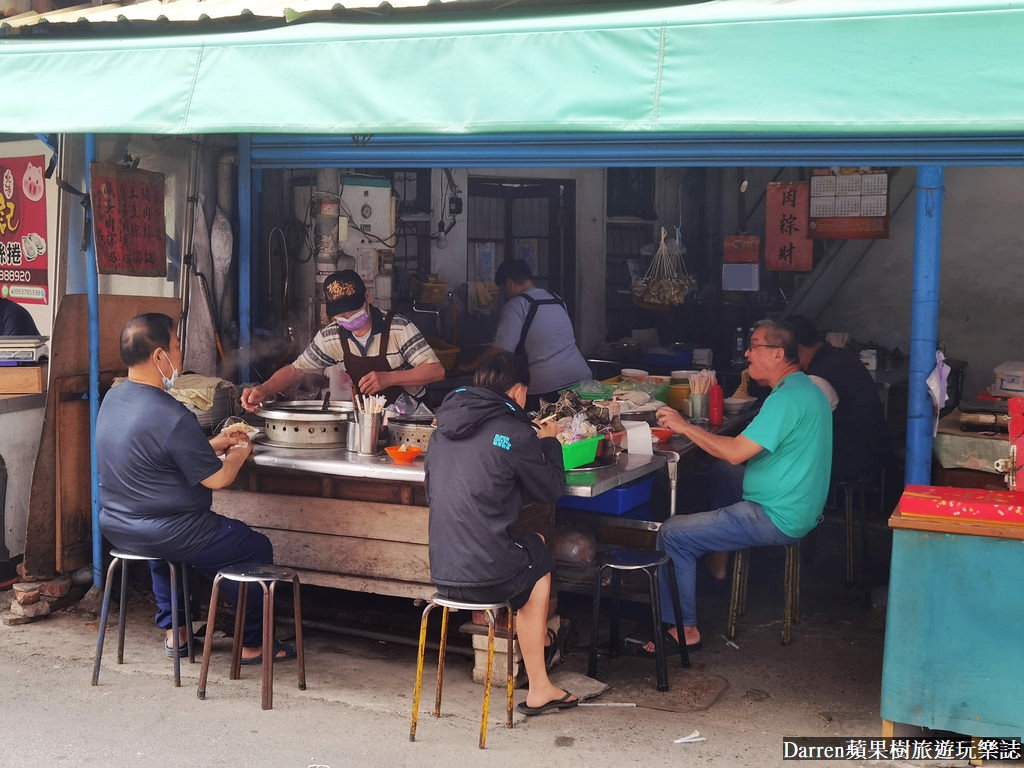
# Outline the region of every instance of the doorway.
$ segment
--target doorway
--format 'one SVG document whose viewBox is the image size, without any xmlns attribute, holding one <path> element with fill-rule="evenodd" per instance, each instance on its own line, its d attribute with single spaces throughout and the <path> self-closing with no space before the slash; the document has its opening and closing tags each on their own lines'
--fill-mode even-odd
<svg viewBox="0 0 1024 768">
<path fill-rule="evenodd" d="M 564 299 L 570 316 L 575 320 L 576 264 L 575 226 L 575 182 L 570 180 L 538 179 L 487 179 L 470 177 L 467 207 L 468 274 L 470 281 L 492 279 L 498 266 L 507 259 L 520 258 L 530 265 L 536 285 L 556 293 Z M 490 316 L 491 324 L 496 325 L 497 313 Z M 487 330 L 493 339 L 493 327 Z"/>
</svg>

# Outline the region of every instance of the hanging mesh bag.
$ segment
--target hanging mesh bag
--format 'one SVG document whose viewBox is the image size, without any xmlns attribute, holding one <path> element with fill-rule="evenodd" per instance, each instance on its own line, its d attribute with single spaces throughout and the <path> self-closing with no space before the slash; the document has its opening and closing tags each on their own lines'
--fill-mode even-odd
<svg viewBox="0 0 1024 768">
<path fill-rule="evenodd" d="M 666 244 L 667 229 L 662 226 L 660 245 L 651 264 L 643 278 L 634 282 L 631 290 L 634 302 L 638 307 L 659 311 L 666 311 L 675 306 L 681 305 L 695 288 L 695 282 L 686 269 L 679 246 L 674 237 L 670 244 Z"/>
</svg>

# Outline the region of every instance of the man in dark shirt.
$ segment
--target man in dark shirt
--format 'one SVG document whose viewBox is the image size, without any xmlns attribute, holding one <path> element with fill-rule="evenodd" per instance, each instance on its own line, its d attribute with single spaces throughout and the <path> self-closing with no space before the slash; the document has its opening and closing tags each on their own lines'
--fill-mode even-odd
<svg viewBox="0 0 1024 768">
<path fill-rule="evenodd" d="M 128 380 L 112 388 L 102 401 L 97 420 L 95 444 L 100 485 L 100 528 L 105 538 L 116 548 L 191 565 L 197 572 L 212 580 L 221 568 L 246 562 L 271 563 L 274 556 L 270 539 L 241 522 L 215 514 L 211 509 L 212 491 L 230 485 L 253 448 L 244 429 L 227 430 L 208 440 L 194 414 L 168 393 L 181 368 L 181 348 L 170 317 L 151 312 L 129 320 L 120 336 L 120 355 L 128 370 Z M 243 665 L 262 661 L 262 595 L 258 589 L 247 600 L 242 655 Z M 157 625 L 169 631 L 163 647 L 173 656 L 170 631 L 172 625 L 169 572 L 164 560 L 150 562 L 153 586 L 158 606 Z M 281 643 L 275 644 L 275 660 L 294 658 L 295 647 Z M 238 583 L 225 580 L 223 590 L 237 606 Z"/>
<path fill-rule="evenodd" d="M 30 313 L 18 303 L 6 298 L 0 298 L 0 336 L 38 336 L 39 332 Z"/>
<path fill-rule="evenodd" d="M 889 448 L 889 441 L 882 403 L 874 380 L 856 355 L 850 350 L 836 348 L 825 342 L 813 323 L 805 317 L 794 315 L 785 319 L 795 331 L 801 368 L 809 375 L 819 376 L 831 384 L 838 396 L 838 402 L 833 412 L 833 447 L 832 482 L 856 481 L 882 461 Z"/>
</svg>

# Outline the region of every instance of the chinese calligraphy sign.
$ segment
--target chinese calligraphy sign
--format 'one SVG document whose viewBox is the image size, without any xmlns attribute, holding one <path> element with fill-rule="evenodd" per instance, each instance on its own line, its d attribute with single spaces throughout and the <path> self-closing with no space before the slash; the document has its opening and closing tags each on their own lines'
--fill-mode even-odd
<svg viewBox="0 0 1024 768">
<path fill-rule="evenodd" d="M 766 202 L 765 269 L 777 271 L 810 271 L 813 266 L 813 243 L 809 236 L 808 216 L 809 186 L 807 182 L 772 182 L 767 185 Z"/>
<path fill-rule="evenodd" d="M 91 167 L 91 193 L 98 269 L 100 273 L 156 277 L 166 275 L 164 199 L 164 174 L 94 162 Z"/>
</svg>

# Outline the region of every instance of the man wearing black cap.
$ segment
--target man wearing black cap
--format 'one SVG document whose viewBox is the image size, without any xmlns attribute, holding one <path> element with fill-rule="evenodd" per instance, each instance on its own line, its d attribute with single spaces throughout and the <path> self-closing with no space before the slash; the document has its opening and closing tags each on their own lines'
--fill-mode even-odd
<svg viewBox="0 0 1024 768">
<path fill-rule="evenodd" d="M 308 373 L 321 373 L 327 368 L 342 361 L 352 381 L 355 394 L 369 395 L 383 394 L 391 403 L 404 392 L 421 399 L 427 384 L 444 378 L 445 371 L 434 352 L 415 325 L 403 316 L 389 312 L 385 314 L 371 304 L 371 297 L 359 275 L 350 269 L 328 276 L 324 284 L 326 310 L 332 321 L 318 332 L 304 352 L 290 365 L 284 366 L 262 384 L 244 390 L 240 399 L 244 408 L 252 412 L 266 399 L 296 384 Z"/>
</svg>

